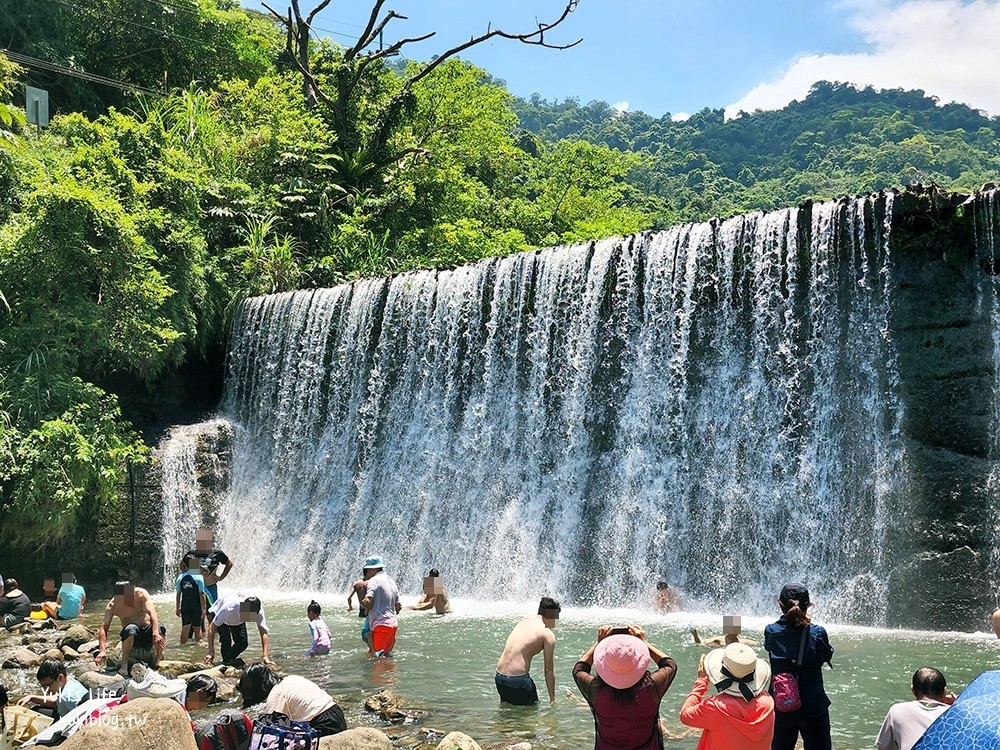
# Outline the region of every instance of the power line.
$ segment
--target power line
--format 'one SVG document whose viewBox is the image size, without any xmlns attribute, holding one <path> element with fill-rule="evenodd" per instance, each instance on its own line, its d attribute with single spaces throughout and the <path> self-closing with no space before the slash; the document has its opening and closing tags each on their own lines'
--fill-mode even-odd
<svg viewBox="0 0 1000 750">
<path fill-rule="evenodd" d="M 111 78 L 64 66 L 44 60 L 13 52 L 9 50 L 0 50 L 0 52 L 12 61 L 28 67 L 71 76 L 113 87 L 126 91 L 136 91 L 147 94 L 156 95 L 163 95 L 163 92 Z"/>
<path fill-rule="evenodd" d="M 122 18 L 109 14 L 93 7 L 84 7 L 83 9 L 88 10 L 107 19 L 126 24 L 139 28 L 149 30 L 174 41 L 183 40 L 191 42 L 197 45 L 203 44 L 203 40 L 194 39 L 175 32 L 171 32 L 151 26 Z M 51 0 L 54 2 L 78 12 L 81 8 L 63 0 Z"/>
</svg>

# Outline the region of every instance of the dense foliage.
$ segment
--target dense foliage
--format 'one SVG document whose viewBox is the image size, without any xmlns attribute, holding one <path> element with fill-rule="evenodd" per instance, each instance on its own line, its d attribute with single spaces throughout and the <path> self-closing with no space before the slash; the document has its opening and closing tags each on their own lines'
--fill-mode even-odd
<svg viewBox="0 0 1000 750">
<path fill-rule="evenodd" d="M 542 246 L 630 233 L 654 226 L 881 188 L 916 180 L 969 189 L 1000 178 L 999 123 L 958 104 L 941 107 L 918 92 L 880 92 L 824 83 L 785 110 L 724 120 L 721 111 L 705 110 L 684 122 L 616 111 L 603 103 L 519 101 L 485 72 L 453 58 L 418 79 L 419 65 L 352 58 L 326 42 L 311 45 L 311 73 L 334 98 L 311 107 L 301 77 L 282 48 L 280 29 L 230 0 L 85 0 L 13 0 L 0 22 L 0 43 L 12 51 L 155 89 L 167 84 L 170 94 L 142 97 L 42 69 L 19 70 L 0 55 L 0 508 L 6 534 L 24 546 L 52 544 L 84 520 L 94 529 L 101 504 L 117 496 L 127 464 L 144 460 L 149 451 L 120 414 L 118 399 L 104 384 L 129 380 L 155 390 L 181 366 L 221 343 L 230 311 L 245 297 L 424 267 L 441 267 Z M 49 89 L 53 123 L 37 137 L 14 102 L 23 81 Z"/>
<path fill-rule="evenodd" d="M 807 199 L 828 199 L 919 182 L 959 190 L 973 190 L 1000 179 L 1000 118 L 991 118 L 960 103 L 943 105 L 920 91 L 880 90 L 824 81 L 815 84 L 806 98 L 778 111 L 745 113 L 727 121 L 722 110 L 705 109 L 683 121 L 674 122 L 669 115 L 656 119 L 641 112 L 619 113 L 602 101 L 581 106 L 577 101 L 547 102 L 537 97 L 515 103 L 523 127 L 544 139 L 577 139 L 647 156 L 645 163 L 630 175 L 629 182 L 648 195 L 662 196 L 668 204 L 655 216 L 658 226 L 792 205 Z"/>
</svg>

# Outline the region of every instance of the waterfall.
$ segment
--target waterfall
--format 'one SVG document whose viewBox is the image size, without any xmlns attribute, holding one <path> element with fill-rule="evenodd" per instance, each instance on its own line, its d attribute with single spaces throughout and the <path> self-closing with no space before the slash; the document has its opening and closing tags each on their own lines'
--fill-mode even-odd
<svg viewBox="0 0 1000 750">
<path fill-rule="evenodd" d="M 231 489 L 219 510 L 218 537 L 238 564 L 234 579 L 340 592 L 368 554 L 382 554 L 400 585 L 415 590 L 425 569 L 438 566 L 455 596 L 522 599 L 546 593 L 585 605 L 644 604 L 658 578 L 681 587 L 692 606 L 771 612 L 775 593 L 786 580 L 803 579 L 815 590 L 827 617 L 883 622 L 890 531 L 899 520 L 906 484 L 896 352 L 889 332 L 892 194 L 824 203 L 498 258 L 451 270 L 415 272 L 336 287 L 256 298 L 244 302 L 233 327 L 224 413 L 235 425 Z"/>
<path fill-rule="evenodd" d="M 164 585 L 171 590 L 182 556 L 193 547 L 197 531 L 201 528 L 212 528 L 217 524 L 218 499 L 228 488 L 228 469 L 224 464 L 231 440 L 231 426 L 226 420 L 216 419 L 209 422 L 172 427 L 154 452 L 155 470 L 161 486 L 163 579 Z"/>
</svg>

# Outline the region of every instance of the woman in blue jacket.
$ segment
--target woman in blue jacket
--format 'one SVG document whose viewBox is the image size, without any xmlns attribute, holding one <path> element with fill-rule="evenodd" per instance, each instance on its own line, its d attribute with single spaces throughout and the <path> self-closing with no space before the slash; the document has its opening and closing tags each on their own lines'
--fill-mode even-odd
<svg viewBox="0 0 1000 750">
<path fill-rule="evenodd" d="M 831 733 L 829 711 L 830 701 L 824 689 L 821 669 L 824 662 L 830 664 L 834 652 L 824 628 L 811 623 L 808 609 L 812 605 L 808 590 L 802 584 L 794 583 L 783 587 L 779 596 L 779 604 L 782 614 L 778 621 L 767 626 L 764 631 L 764 648 L 768 653 L 773 676 L 790 672 L 796 674 L 802 707 L 790 712 L 776 711 L 772 750 L 793 750 L 800 733 L 806 750 L 831 750 Z M 802 652 L 801 663 L 798 663 L 800 648 Z"/>
</svg>

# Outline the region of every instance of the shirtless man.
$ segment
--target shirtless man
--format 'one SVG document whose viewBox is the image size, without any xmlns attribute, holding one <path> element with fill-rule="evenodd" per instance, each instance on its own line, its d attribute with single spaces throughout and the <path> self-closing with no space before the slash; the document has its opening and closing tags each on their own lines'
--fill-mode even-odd
<svg viewBox="0 0 1000 750">
<path fill-rule="evenodd" d="M 185 556 L 194 556 L 200 560 L 204 582 L 209 604 L 213 604 L 219 597 L 217 584 L 228 576 L 233 566 L 233 560 L 222 550 L 214 548 L 214 538 L 211 530 L 202 528 L 196 532 L 196 542 L 195 549 L 188 551 Z M 220 565 L 224 566 L 221 574 L 217 573 Z"/>
<path fill-rule="evenodd" d="M 447 592 L 440 578 L 439 572 L 436 568 L 430 570 L 423 582 L 423 596 L 415 603 L 404 608 L 411 610 L 421 611 L 433 608 L 437 614 L 444 614 L 452 612 Z"/>
<path fill-rule="evenodd" d="M 165 627 L 161 625 L 149 594 L 145 589 L 136 587 L 128 581 L 118 581 L 114 586 L 114 595 L 105 608 L 102 626 L 98 633 L 99 648 L 95 661 L 99 667 L 106 658 L 106 647 L 108 632 L 115 616 L 119 617 L 123 627 L 120 633 L 122 647 L 121 662 L 119 673 L 124 676 L 128 676 L 129 657 L 133 647 L 148 649 L 155 646 L 156 663 L 161 659 L 165 646 Z"/>
<path fill-rule="evenodd" d="M 543 597 L 540 601 L 537 615 L 523 620 L 516 625 L 508 637 L 502 654 L 497 664 L 495 683 L 501 702 L 519 705 L 533 705 L 538 703 L 537 689 L 529 673 L 532 658 L 540 652 L 544 653 L 544 669 L 546 685 L 551 703 L 555 698 L 554 650 L 556 639 L 552 630 L 556 625 L 561 607 L 559 603 L 550 597 Z"/>
</svg>

